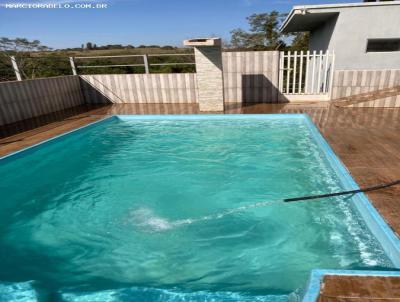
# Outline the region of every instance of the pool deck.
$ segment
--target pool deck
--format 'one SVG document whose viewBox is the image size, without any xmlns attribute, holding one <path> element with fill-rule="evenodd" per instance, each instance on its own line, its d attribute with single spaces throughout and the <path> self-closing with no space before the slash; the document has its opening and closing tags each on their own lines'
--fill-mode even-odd
<svg viewBox="0 0 400 302">
<path fill-rule="evenodd" d="M 250 114 L 261 113 L 307 113 L 316 125 L 357 182 L 360 187 L 375 185 L 400 179 L 400 108 L 341 108 L 323 103 L 312 103 L 308 104 L 256 104 L 243 106 L 239 104 L 227 104 L 224 113 L 235 114 L 245 113 Z M 198 106 L 191 104 L 116 104 L 97 107 L 83 106 L 6 126 L 0 127 L 0 157 L 74 129 L 113 114 L 199 114 Z M 377 298 L 381 301 L 400 301 L 400 282 L 398 277 L 368 277 L 326 276 L 319 301 L 371 301 Z M 368 193 L 369 198 L 397 235 L 400 235 L 400 186 Z"/>
<path fill-rule="evenodd" d="M 319 297 L 317 302 L 350 301 L 400 301 L 400 278 L 389 277 L 365 276 L 344 276 L 328 275 L 324 277 Z"/>
</svg>

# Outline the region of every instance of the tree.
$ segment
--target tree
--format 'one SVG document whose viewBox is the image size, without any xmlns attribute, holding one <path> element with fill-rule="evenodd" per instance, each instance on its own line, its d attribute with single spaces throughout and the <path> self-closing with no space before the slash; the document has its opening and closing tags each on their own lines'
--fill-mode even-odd
<svg viewBox="0 0 400 302">
<path fill-rule="evenodd" d="M 88 50 L 92 50 L 93 48 L 93 44 L 91 42 L 87 42 L 86 45 L 86 49 Z"/>
<path fill-rule="evenodd" d="M 254 14 L 248 17 L 247 18 L 250 27 L 248 31 L 239 28 L 231 31 L 231 47 L 236 48 L 243 48 L 257 50 L 276 50 L 280 49 L 301 50 L 307 50 L 309 43 L 309 33 L 298 33 L 286 35 L 282 34 L 279 29 L 287 14 L 276 12 L 278 11 L 273 11 L 269 13 Z M 286 44 L 291 42 L 289 48 Z"/>
<path fill-rule="evenodd" d="M 308 50 L 309 48 L 310 36 L 308 32 L 300 32 L 292 35 L 293 37 L 292 43 L 291 44 L 290 49 L 296 51 Z"/>
<path fill-rule="evenodd" d="M 8 65 L 11 61 L 11 57 L 14 56 L 18 64 L 19 69 L 22 77 L 26 79 L 35 77 L 35 72 L 37 68 L 37 63 L 32 58 L 31 54 L 34 52 L 39 52 L 52 50 L 49 47 L 42 45 L 39 40 L 34 40 L 30 41 L 25 38 L 18 38 L 12 39 L 4 37 L 0 37 L 0 57 L 4 65 Z"/>
<path fill-rule="evenodd" d="M 10 39 L 5 37 L 1 37 L 0 40 L 0 51 L 4 53 L 17 53 L 39 51 L 47 51 L 52 49 L 46 46 L 40 44 L 42 43 L 38 40 L 34 40 L 30 41 L 28 39 L 24 38 L 20 38 Z"/>
<path fill-rule="evenodd" d="M 254 42 L 252 38 L 252 34 L 249 33 L 239 28 L 231 31 L 231 39 L 230 46 L 233 48 L 247 48 L 252 47 L 258 43 Z"/>
<path fill-rule="evenodd" d="M 279 27 L 286 15 L 273 10 L 272 12 L 268 13 L 254 14 L 246 18 L 250 26 L 249 32 L 239 28 L 231 31 L 231 45 L 235 48 L 254 48 L 277 49 L 285 45 L 283 35 L 279 31 Z"/>
</svg>

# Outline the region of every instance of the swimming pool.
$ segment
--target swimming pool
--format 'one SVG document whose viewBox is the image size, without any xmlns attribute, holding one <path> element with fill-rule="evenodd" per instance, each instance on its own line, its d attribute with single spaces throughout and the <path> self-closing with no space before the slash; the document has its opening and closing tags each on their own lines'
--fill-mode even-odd
<svg viewBox="0 0 400 302">
<path fill-rule="evenodd" d="M 305 115 L 198 116 L 127 116 L 113 117 L 1 160 L 0 205 L 0 253 L 2 260 L 0 295 L 15 296 L 22 293 L 33 299 L 52 299 L 62 301 L 207 301 L 213 298 L 217 301 L 285 301 L 304 290 L 311 269 L 388 269 L 393 265 L 354 207 L 350 197 L 338 197 L 321 200 L 286 204 L 280 201 L 284 198 L 337 191 L 345 188 L 343 177 L 332 164 L 327 153 L 318 142 Z"/>
</svg>

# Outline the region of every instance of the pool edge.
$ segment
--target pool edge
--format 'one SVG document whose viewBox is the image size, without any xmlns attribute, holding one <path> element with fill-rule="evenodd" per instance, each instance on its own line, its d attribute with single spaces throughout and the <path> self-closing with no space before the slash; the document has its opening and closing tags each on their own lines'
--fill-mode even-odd
<svg viewBox="0 0 400 302">
<path fill-rule="evenodd" d="M 177 114 L 179 115 L 171 114 L 163 114 L 141 115 L 122 115 L 124 114 L 113 115 L 122 121 L 147 120 L 207 120 L 217 120 L 228 119 L 232 120 L 247 119 L 280 119 L 284 118 L 297 119 L 303 119 L 307 114 L 295 113 L 293 114 Z"/>
<path fill-rule="evenodd" d="M 400 268 L 400 240 L 383 218 L 364 193 L 353 194 L 352 203 L 363 219 L 369 229 L 383 248 L 385 252 L 396 268 Z M 332 167 L 338 174 L 345 188 L 351 190 L 360 188 L 345 165 L 336 154 L 307 114 L 305 114 L 306 121 L 313 136 L 326 155 Z"/>
</svg>

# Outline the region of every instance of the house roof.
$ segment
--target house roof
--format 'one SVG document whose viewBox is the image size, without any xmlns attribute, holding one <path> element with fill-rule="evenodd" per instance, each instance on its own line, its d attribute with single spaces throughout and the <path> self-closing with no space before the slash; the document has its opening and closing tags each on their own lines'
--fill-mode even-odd
<svg viewBox="0 0 400 302">
<path fill-rule="evenodd" d="M 316 5 L 294 6 L 293 8 L 282 25 L 280 29 L 281 33 L 285 33 L 307 31 L 313 30 L 321 25 L 329 19 L 335 17 L 339 14 L 342 9 L 362 7 L 384 6 L 395 5 L 400 5 L 400 1 L 384 1 L 382 2 L 375 2 L 353 3 L 331 4 Z"/>
</svg>

